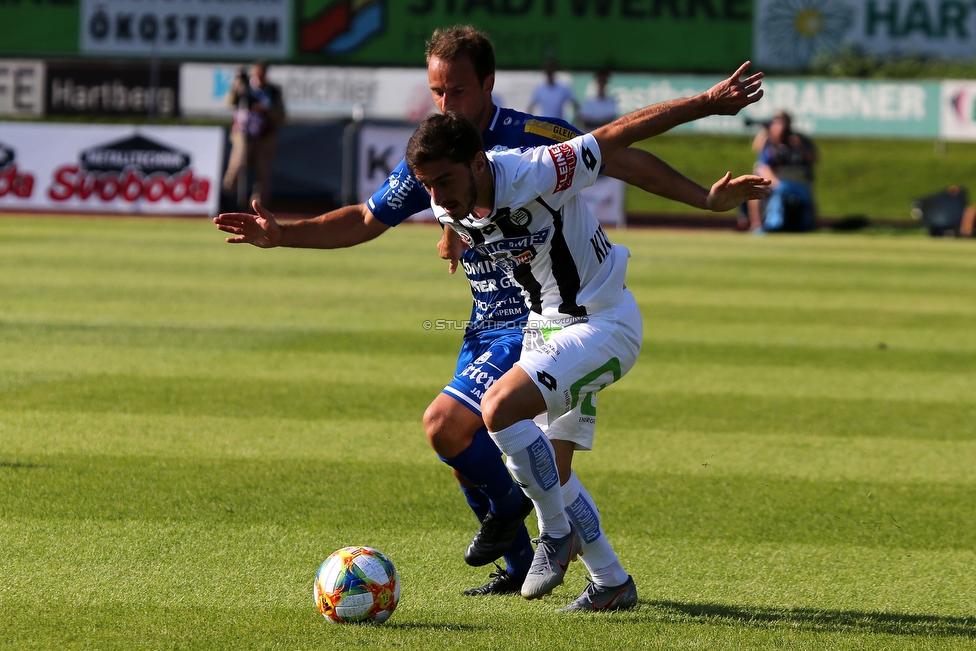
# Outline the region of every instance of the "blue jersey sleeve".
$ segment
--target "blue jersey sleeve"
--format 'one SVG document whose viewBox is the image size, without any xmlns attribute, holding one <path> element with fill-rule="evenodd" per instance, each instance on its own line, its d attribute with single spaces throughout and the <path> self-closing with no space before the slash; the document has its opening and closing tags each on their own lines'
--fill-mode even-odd
<svg viewBox="0 0 976 651">
<path fill-rule="evenodd" d="M 412 175 L 404 158 L 390 174 L 384 183 L 367 201 L 367 205 L 376 219 L 389 226 L 396 226 L 414 214 L 430 208 L 430 197 L 419 181 Z"/>
<path fill-rule="evenodd" d="M 489 127 L 482 135 L 487 149 L 491 149 L 497 146 L 509 148 L 546 146 L 567 141 L 580 134 L 580 131 L 562 119 L 539 117 L 505 108 L 499 110 Z"/>
</svg>

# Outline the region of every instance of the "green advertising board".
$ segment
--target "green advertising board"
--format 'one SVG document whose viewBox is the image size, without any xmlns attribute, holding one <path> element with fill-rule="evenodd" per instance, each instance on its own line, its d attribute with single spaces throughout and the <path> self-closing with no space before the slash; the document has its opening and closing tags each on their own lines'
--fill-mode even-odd
<svg viewBox="0 0 976 651">
<path fill-rule="evenodd" d="M 773 77 L 763 79 L 764 97 L 735 116 L 713 116 L 680 126 L 675 130 L 687 132 L 745 134 L 770 119 L 776 111 L 784 110 L 792 114 L 796 128 L 811 135 L 856 137 L 938 138 L 940 131 L 940 83 L 932 81 L 900 81 Z M 681 97 L 691 97 L 706 90 L 722 79 L 717 76 L 621 74 L 610 77 L 607 93 L 615 98 L 619 115 L 649 105 Z M 594 93 L 593 74 L 574 74 L 573 88 L 576 98 L 583 98 Z"/>
<path fill-rule="evenodd" d="M 74 55 L 78 54 L 79 30 L 79 0 L 0 0 L 0 55 L 15 56 Z"/>
<path fill-rule="evenodd" d="M 424 45 L 434 29 L 469 23 L 488 33 L 495 45 L 498 68 L 538 69 L 545 58 L 552 55 L 563 69 L 593 69 L 604 66 L 617 71 L 726 71 L 751 57 L 754 0 L 328 0 L 297 0 L 296 57 L 298 62 L 328 65 L 424 66 Z"/>
</svg>

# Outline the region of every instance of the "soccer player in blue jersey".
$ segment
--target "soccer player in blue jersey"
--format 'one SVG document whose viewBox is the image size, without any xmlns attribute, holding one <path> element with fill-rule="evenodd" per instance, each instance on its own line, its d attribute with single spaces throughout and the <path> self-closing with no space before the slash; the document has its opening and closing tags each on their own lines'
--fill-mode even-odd
<svg viewBox="0 0 976 651">
<path fill-rule="evenodd" d="M 474 251 L 456 252 L 447 232 L 441 246 L 445 256 L 459 258 L 471 286 L 474 304 L 453 380 L 434 400 L 423 415 L 428 440 L 441 459 L 452 467 L 468 503 L 483 525 L 465 552 L 467 563 L 482 566 L 504 555 L 507 567 L 493 574 L 490 583 L 464 592 L 469 595 L 518 593 L 534 554 L 523 521 L 531 506 L 511 477 L 481 419 L 480 400 L 486 390 L 506 372 L 519 357 L 527 307 L 519 289 L 484 256 Z M 514 110 L 495 107 L 491 97 L 495 68 L 494 50 L 485 35 L 470 27 L 459 27 L 435 33 L 427 47 L 428 73 L 433 100 L 440 112 L 458 111 L 480 128 L 486 147 L 513 147 L 545 145 L 570 139 L 579 133 L 562 120 L 540 119 Z M 345 207 L 315 218 L 289 224 L 278 224 L 271 213 L 255 203 L 256 215 L 233 213 L 219 215 L 214 221 L 220 229 L 231 234 L 226 241 L 263 247 L 286 246 L 330 249 L 353 246 L 372 239 L 430 205 L 430 197 L 402 161 L 366 204 Z M 761 194 L 756 177 L 722 178 L 709 191 L 674 170 L 663 161 L 640 149 L 625 149 L 607 162 L 603 171 L 650 192 L 705 209 L 725 211 Z M 758 99 L 761 72 L 741 80 L 745 65 L 732 76 L 699 96 L 671 103 L 668 109 L 684 122 L 713 114 L 732 114 Z M 594 547 L 590 557 L 617 561 L 604 537 L 602 554 Z M 595 422 L 587 418 L 579 427 L 592 429 Z"/>
</svg>

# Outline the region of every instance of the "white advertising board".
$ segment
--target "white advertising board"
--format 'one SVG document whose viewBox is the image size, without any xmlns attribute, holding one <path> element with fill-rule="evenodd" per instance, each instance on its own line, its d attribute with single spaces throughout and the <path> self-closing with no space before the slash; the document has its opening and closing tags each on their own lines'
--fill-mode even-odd
<svg viewBox="0 0 976 651">
<path fill-rule="evenodd" d="M 358 112 L 367 119 L 404 121 L 417 123 L 434 108 L 430 95 L 425 70 L 415 69 L 317 67 L 273 65 L 268 68 L 268 81 L 282 87 L 285 108 L 289 119 L 349 119 Z M 228 91 L 241 66 L 236 64 L 187 63 L 181 66 L 180 106 L 186 116 L 230 116 L 233 110 L 225 103 Z"/>
<path fill-rule="evenodd" d="M 584 189 L 581 194 L 591 211 L 602 225 L 622 228 L 626 225 L 624 205 L 625 195 L 625 184 L 621 180 L 605 176 L 600 176 L 593 185 Z"/>
<path fill-rule="evenodd" d="M 946 80 L 941 83 L 940 138 L 947 141 L 976 141 L 976 81 L 958 80 Z"/>
<path fill-rule="evenodd" d="M 290 119 L 349 119 L 359 111 L 364 119 L 399 121 L 416 124 L 436 108 L 432 100 L 425 69 L 325 67 L 273 65 L 268 70 L 268 80 L 281 86 L 286 110 Z M 181 111 L 188 116 L 230 116 L 232 111 L 226 103 L 226 96 L 240 65 L 228 63 L 186 63 L 181 66 L 180 83 Z M 496 76 L 494 100 L 501 105 L 523 110 L 527 108 L 533 89 L 544 77 L 539 73 L 500 71 Z"/>
<path fill-rule="evenodd" d="M 284 59 L 290 55 L 292 0 L 198 0 L 81 0 L 79 45 L 81 53 L 91 55 L 118 55 L 144 57 L 228 58 L 250 60 L 260 58 Z"/>
<path fill-rule="evenodd" d="M 186 215 L 216 214 L 220 191 L 220 168 L 224 134 L 220 127 L 151 127 L 50 124 L 0 123 L 0 211 L 14 211 Z"/>
</svg>

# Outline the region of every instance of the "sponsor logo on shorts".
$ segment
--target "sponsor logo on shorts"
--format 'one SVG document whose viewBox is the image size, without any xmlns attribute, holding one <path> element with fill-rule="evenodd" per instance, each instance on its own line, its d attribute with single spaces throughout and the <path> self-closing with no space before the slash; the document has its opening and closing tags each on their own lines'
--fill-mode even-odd
<svg viewBox="0 0 976 651">
<path fill-rule="evenodd" d="M 475 384 L 470 393 L 476 396 L 480 399 L 489 388 L 497 381 L 498 377 L 495 373 L 485 371 L 481 363 L 475 362 L 463 370 L 458 376 L 462 378 L 466 378 Z"/>
<path fill-rule="evenodd" d="M 551 342 L 541 346 L 533 352 L 540 354 L 549 356 L 554 359 L 560 354 L 558 349 Z"/>
<path fill-rule="evenodd" d="M 557 387 L 557 382 L 555 377 L 548 373 L 544 371 L 538 371 L 537 376 L 539 383 L 551 391 L 555 391 Z"/>
</svg>

